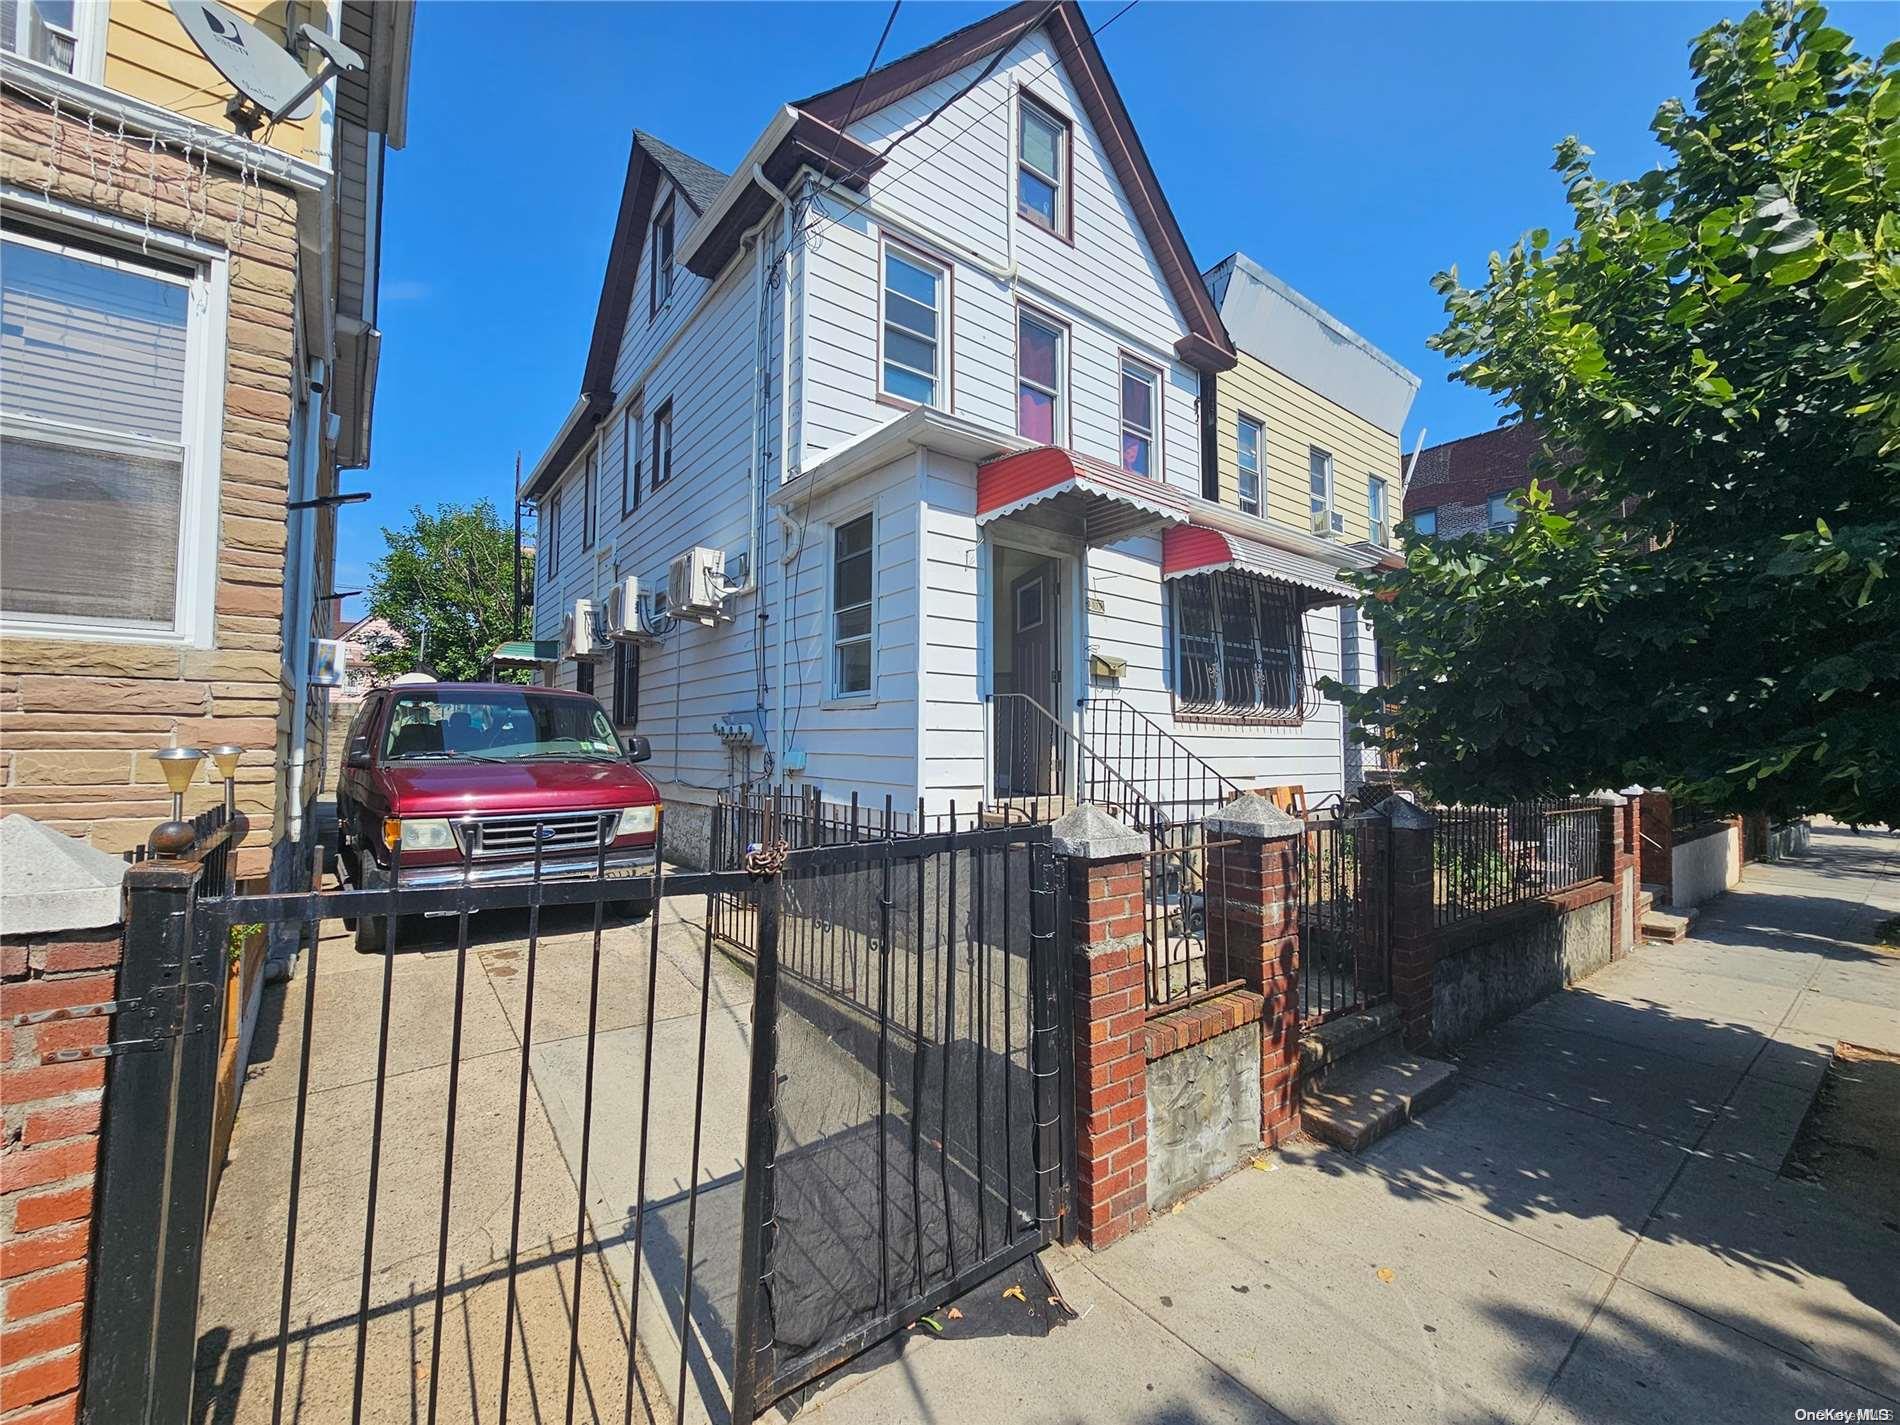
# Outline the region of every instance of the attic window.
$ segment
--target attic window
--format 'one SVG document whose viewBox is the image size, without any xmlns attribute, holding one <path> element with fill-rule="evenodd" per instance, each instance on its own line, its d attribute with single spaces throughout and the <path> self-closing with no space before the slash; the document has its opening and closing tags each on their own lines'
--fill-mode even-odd
<svg viewBox="0 0 1900 1425">
<path fill-rule="evenodd" d="M 656 315 L 669 300 L 673 292 L 674 272 L 674 204 L 670 195 L 653 220 L 650 247 L 650 316 Z"/>
<path fill-rule="evenodd" d="M 1051 110 L 1024 94 L 1019 99 L 1018 148 L 1018 213 L 1054 233 L 1064 233 L 1068 209 L 1067 180 L 1069 125 Z"/>
</svg>

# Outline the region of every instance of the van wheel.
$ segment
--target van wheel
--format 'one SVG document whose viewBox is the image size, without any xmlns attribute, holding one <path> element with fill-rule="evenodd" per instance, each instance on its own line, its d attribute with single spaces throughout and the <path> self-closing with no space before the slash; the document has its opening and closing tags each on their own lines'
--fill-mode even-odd
<svg viewBox="0 0 1900 1425">
<path fill-rule="evenodd" d="M 387 941 L 387 918 L 379 915 L 370 915 L 357 918 L 354 923 L 355 949 L 360 953 L 381 953 L 385 950 Z"/>
</svg>

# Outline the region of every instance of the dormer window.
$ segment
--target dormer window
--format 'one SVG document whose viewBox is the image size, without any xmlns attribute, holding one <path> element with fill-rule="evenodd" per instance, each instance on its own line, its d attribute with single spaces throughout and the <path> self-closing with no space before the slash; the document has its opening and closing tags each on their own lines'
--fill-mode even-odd
<svg viewBox="0 0 1900 1425">
<path fill-rule="evenodd" d="M 1069 127 L 1066 121 L 1026 94 L 1019 99 L 1018 147 L 1018 213 L 1036 224 L 1060 235 L 1066 230 L 1068 209 L 1067 179 Z"/>
<path fill-rule="evenodd" d="M 652 224 L 650 247 L 650 316 L 656 316 L 672 296 L 674 276 L 674 204 L 670 195 L 656 215 Z"/>
</svg>

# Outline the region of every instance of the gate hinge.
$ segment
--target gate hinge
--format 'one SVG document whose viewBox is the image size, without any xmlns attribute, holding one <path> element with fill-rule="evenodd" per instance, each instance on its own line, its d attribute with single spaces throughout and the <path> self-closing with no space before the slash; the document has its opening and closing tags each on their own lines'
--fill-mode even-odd
<svg viewBox="0 0 1900 1425">
<path fill-rule="evenodd" d="M 183 1034 L 200 1032 L 211 1023 L 216 985 L 208 981 L 157 987 L 141 996 L 80 1006 L 55 1008 L 16 1016 L 11 1023 L 17 1027 L 118 1015 L 123 1037 L 98 1045 L 57 1050 L 40 1056 L 43 1065 L 104 1058 L 134 1052 L 158 1050 Z"/>
</svg>

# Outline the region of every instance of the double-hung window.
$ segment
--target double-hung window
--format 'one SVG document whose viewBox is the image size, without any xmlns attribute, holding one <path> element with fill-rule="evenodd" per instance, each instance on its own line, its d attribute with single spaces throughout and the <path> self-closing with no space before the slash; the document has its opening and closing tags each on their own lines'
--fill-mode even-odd
<svg viewBox="0 0 1900 1425">
<path fill-rule="evenodd" d="M 16 627 L 150 638 L 203 638 L 210 628 L 220 434 L 216 417 L 224 376 L 221 343 L 223 295 L 211 269 L 76 244 L 17 228 L 4 234 L 0 264 L 0 612 Z"/>
<path fill-rule="evenodd" d="M 1368 522 L 1370 543 L 1383 548 L 1391 543 L 1391 535 L 1387 512 L 1387 485 L 1385 480 L 1376 476 L 1368 476 Z"/>
<path fill-rule="evenodd" d="M 1300 604 L 1292 586 L 1232 570 L 1175 579 L 1176 695 L 1183 711 L 1243 717 L 1286 717 L 1298 715 L 1301 704 Z"/>
<path fill-rule="evenodd" d="M 1067 413 L 1063 390 L 1066 331 L 1058 324 L 1026 311 L 1019 311 L 1018 332 L 1018 434 L 1047 446 L 1064 444 Z"/>
<path fill-rule="evenodd" d="M 582 511 L 581 550 L 591 549 L 595 541 L 597 520 L 598 444 L 588 452 L 584 466 L 581 491 Z"/>
<path fill-rule="evenodd" d="M 1160 403 L 1160 377 L 1157 371 L 1125 355 L 1120 362 L 1120 396 L 1121 462 L 1124 469 L 1143 476 L 1154 475 Z"/>
<path fill-rule="evenodd" d="M 886 244 L 883 254 L 881 371 L 879 390 L 883 395 L 917 405 L 942 406 L 944 333 L 947 326 L 944 297 L 948 277 L 944 266 Z"/>
<path fill-rule="evenodd" d="M 671 477 L 673 458 L 673 434 L 672 403 L 669 399 L 658 410 L 653 420 L 651 447 L 652 458 L 651 469 L 651 488 L 656 491 Z"/>
<path fill-rule="evenodd" d="M 543 565 L 548 581 L 552 582 L 558 573 L 560 548 L 561 494 L 556 492 L 547 507 L 546 527 L 543 540 Z"/>
<path fill-rule="evenodd" d="M 1491 495 L 1487 502 L 1487 520 L 1488 528 L 1493 531 L 1503 531 L 1513 529 L 1517 521 L 1517 512 L 1510 502 L 1509 495 Z"/>
<path fill-rule="evenodd" d="M 1067 123 L 1045 106 L 1023 94 L 1019 99 L 1017 191 L 1018 213 L 1032 222 L 1060 235 L 1066 229 L 1068 208 L 1067 178 L 1069 129 Z"/>
<path fill-rule="evenodd" d="M 1238 508 L 1245 514 L 1261 515 L 1261 497 L 1264 456 L 1264 428 L 1261 422 L 1243 415 L 1237 418 L 1236 443 L 1237 487 Z"/>
<path fill-rule="evenodd" d="M 1344 522 L 1334 509 L 1334 468 L 1332 454 L 1317 447 L 1309 447 L 1309 472 L 1311 532 L 1324 538 L 1340 532 Z"/>
<path fill-rule="evenodd" d="M 627 408 L 623 415 L 621 454 L 621 513 L 623 517 L 634 512 L 639 506 L 643 457 L 641 421 L 636 404 Z"/>
<path fill-rule="evenodd" d="M 108 9 L 106 0 L 0 0 L 0 49 L 82 79 L 98 82 L 103 71 L 103 41 Z"/>
<path fill-rule="evenodd" d="M 674 280 L 674 202 L 669 196 L 652 222 L 649 247 L 650 281 L 650 316 L 656 316 L 672 296 Z"/>
<path fill-rule="evenodd" d="M 874 590 L 873 514 L 867 513 L 834 528 L 832 570 L 832 695 L 838 697 L 867 696 L 872 689 Z"/>
</svg>

